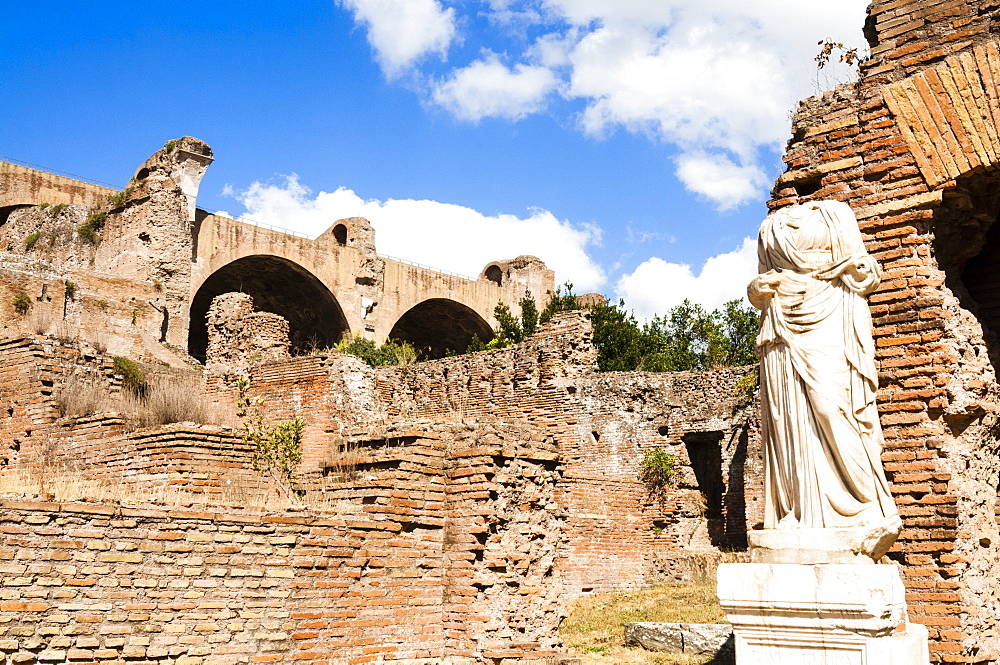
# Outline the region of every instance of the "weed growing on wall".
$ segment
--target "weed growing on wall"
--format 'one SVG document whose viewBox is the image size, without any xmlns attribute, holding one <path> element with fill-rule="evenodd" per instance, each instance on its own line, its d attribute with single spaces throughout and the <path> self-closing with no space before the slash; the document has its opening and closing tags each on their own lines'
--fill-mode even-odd
<svg viewBox="0 0 1000 665">
<path fill-rule="evenodd" d="M 100 232 L 103 230 L 107 215 L 105 212 L 95 212 L 90 215 L 84 223 L 77 230 L 79 237 L 84 241 L 95 246 L 101 243 L 101 239 Z"/>
<path fill-rule="evenodd" d="M 664 493 L 671 485 L 676 475 L 678 463 L 675 455 L 659 448 L 655 448 L 645 451 L 640 461 L 640 480 L 646 485 L 649 492 L 656 495 Z"/>
<path fill-rule="evenodd" d="M 25 251 L 31 251 L 37 243 L 41 235 L 37 232 L 34 232 L 25 237 L 24 241 Z"/>
<path fill-rule="evenodd" d="M 749 403 L 753 398 L 757 390 L 759 383 L 759 372 L 755 369 L 737 381 L 734 387 L 741 403 Z"/>
<path fill-rule="evenodd" d="M 266 423 L 260 408 L 263 403 L 263 398 L 249 396 L 249 381 L 244 377 L 236 377 L 238 416 L 245 419 L 243 440 L 252 447 L 252 465 L 255 470 L 271 477 L 289 500 L 294 500 L 295 470 L 302 458 L 301 443 L 304 430 L 304 420 L 300 417 L 271 425 Z"/>
<path fill-rule="evenodd" d="M 122 377 L 122 386 L 136 396 L 144 394 L 146 387 L 146 381 L 140 366 L 132 360 L 119 356 L 113 356 L 113 372 Z"/>
<path fill-rule="evenodd" d="M 13 307 L 16 313 L 22 316 L 26 315 L 30 311 L 32 304 L 31 298 L 25 294 L 17 294 L 13 300 Z"/>
</svg>

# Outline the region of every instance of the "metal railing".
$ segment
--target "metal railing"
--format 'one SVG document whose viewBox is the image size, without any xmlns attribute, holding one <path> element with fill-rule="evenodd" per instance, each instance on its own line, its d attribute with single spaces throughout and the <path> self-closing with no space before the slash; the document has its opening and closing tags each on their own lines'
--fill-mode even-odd
<svg viewBox="0 0 1000 665">
<path fill-rule="evenodd" d="M 124 189 L 123 187 L 109 183 L 89 178 L 75 174 L 9 157 L 4 155 L 0 155 L 0 161 L 4 161 L 39 170 L 52 174 L 71 178 L 100 186 L 118 190 Z"/>
</svg>

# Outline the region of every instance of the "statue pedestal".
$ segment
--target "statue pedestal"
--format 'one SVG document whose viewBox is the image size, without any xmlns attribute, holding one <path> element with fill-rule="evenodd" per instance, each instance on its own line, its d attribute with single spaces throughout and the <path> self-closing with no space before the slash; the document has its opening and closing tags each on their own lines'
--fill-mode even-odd
<svg viewBox="0 0 1000 665">
<path fill-rule="evenodd" d="M 927 628 L 907 621 L 904 587 L 896 568 L 890 565 L 874 565 L 869 558 L 868 564 L 847 564 L 745 563 L 720 565 L 718 573 L 718 593 L 722 606 L 734 628 L 737 664 L 749 665 L 928 665 Z"/>
</svg>

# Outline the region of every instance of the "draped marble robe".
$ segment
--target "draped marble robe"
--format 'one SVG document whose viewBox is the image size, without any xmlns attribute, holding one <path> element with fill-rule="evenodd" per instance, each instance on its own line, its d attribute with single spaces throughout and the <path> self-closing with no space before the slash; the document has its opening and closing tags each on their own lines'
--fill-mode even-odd
<svg viewBox="0 0 1000 665">
<path fill-rule="evenodd" d="M 823 201 L 783 209 L 768 216 L 761 226 L 758 244 L 759 272 L 747 290 L 752 303 L 763 311 L 757 345 L 761 376 L 762 435 L 765 459 L 765 529 L 866 527 L 883 523 L 897 513 L 881 463 L 882 434 L 875 399 L 877 386 L 871 316 L 864 297 L 880 284 L 880 268 L 864 247 L 854 214 L 846 203 Z"/>
</svg>

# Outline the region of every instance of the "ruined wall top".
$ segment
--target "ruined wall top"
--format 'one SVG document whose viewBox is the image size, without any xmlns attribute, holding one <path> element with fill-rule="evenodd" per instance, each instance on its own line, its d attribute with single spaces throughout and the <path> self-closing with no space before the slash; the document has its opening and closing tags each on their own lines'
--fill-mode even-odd
<svg viewBox="0 0 1000 665">
<path fill-rule="evenodd" d="M 871 0 L 864 28 L 865 36 L 869 43 L 871 57 L 862 67 L 864 76 L 869 84 L 881 84 L 902 78 L 948 56 L 971 48 L 980 43 L 993 39 L 1000 26 L 1000 2 L 996 0 Z"/>
</svg>

